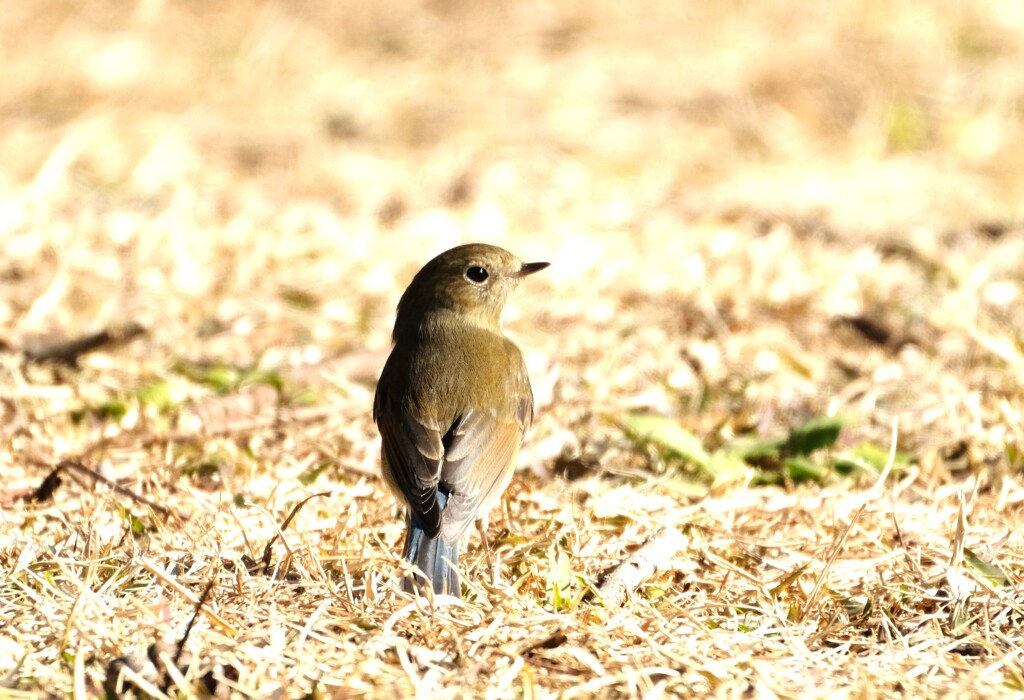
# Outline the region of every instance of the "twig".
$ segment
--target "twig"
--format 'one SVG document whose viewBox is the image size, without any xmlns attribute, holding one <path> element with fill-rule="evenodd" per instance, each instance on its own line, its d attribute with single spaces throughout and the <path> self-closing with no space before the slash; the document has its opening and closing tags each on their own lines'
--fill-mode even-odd
<svg viewBox="0 0 1024 700">
<path fill-rule="evenodd" d="M 55 362 L 73 367 L 81 355 L 91 352 L 109 344 L 126 342 L 146 333 L 146 329 L 140 324 L 133 322 L 123 326 L 105 329 L 95 333 L 88 334 L 69 340 L 60 341 L 33 348 L 23 348 L 23 353 L 28 360 L 38 363 L 49 362 Z"/>
<path fill-rule="evenodd" d="M 42 502 L 49 501 L 62 483 L 60 475 L 64 468 L 63 462 L 56 467 L 55 466 L 40 484 L 32 493 L 25 497 L 27 501 Z"/>
<path fill-rule="evenodd" d="M 333 493 L 328 491 L 314 494 L 304 499 L 295 505 L 274 536 L 266 545 L 263 554 L 261 562 L 263 567 L 263 571 L 269 571 L 272 553 L 272 547 L 278 537 L 283 537 L 283 532 L 304 505 L 314 498 L 330 496 Z"/>
<path fill-rule="evenodd" d="M 683 546 L 685 542 L 683 535 L 677 530 L 666 526 L 659 530 L 631 555 L 619 564 L 603 581 L 597 588 L 596 592 L 607 607 L 618 607 L 624 602 L 625 598 L 643 582 L 657 571 L 667 568 L 669 562 Z"/>
<path fill-rule="evenodd" d="M 135 560 L 136 564 L 159 580 L 164 585 L 172 589 L 186 600 L 196 606 L 196 610 L 202 614 L 217 626 L 226 634 L 232 637 L 237 637 L 241 632 L 213 611 L 199 604 L 200 600 L 190 589 L 184 586 L 166 572 L 161 566 L 149 561 L 146 557 L 140 556 Z"/>
<path fill-rule="evenodd" d="M 162 515 L 176 515 L 172 510 L 132 491 L 101 475 L 97 471 L 74 459 L 63 459 L 47 476 L 40 485 L 27 499 L 37 501 L 45 501 L 50 499 L 60 483 L 60 473 L 64 471 L 74 471 L 88 476 L 108 486 L 117 493 L 147 506 Z"/>
<path fill-rule="evenodd" d="M 203 606 L 208 599 L 210 594 L 216 583 L 216 579 L 211 579 L 207 584 L 202 593 L 195 607 L 194 613 L 177 645 L 176 652 L 173 658 L 174 665 L 177 666 L 182 657 L 186 642 L 197 619 Z"/>
</svg>

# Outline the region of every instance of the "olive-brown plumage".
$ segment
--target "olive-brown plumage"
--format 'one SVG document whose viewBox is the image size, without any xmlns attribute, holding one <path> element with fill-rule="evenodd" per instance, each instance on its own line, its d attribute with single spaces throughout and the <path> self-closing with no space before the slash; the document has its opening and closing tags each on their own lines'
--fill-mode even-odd
<svg viewBox="0 0 1024 700">
<path fill-rule="evenodd" d="M 505 489 L 514 471 L 522 438 L 533 417 L 533 395 L 520 350 L 501 332 L 501 314 L 509 295 L 523 277 L 547 267 L 548 263 L 525 263 L 499 247 L 471 243 L 448 250 L 427 263 L 414 278 L 399 301 L 393 337 L 394 347 L 380 378 L 374 402 L 374 419 L 382 436 L 382 474 L 396 496 L 408 507 L 408 527 L 404 555 L 428 577 L 436 593 L 461 594 L 456 570 L 459 542 L 473 521 L 483 517 Z M 405 581 L 406 591 L 414 588 L 412 581 Z"/>
</svg>

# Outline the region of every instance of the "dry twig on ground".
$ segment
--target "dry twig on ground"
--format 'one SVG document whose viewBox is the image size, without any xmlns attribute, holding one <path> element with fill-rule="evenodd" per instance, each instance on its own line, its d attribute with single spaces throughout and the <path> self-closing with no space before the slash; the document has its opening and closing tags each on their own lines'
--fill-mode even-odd
<svg viewBox="0 0 1024 700">
<path fill-rule="evenodd" d="M 685 537 L 675 528 L 666 526 L 657 531 L 639 548 L 612 570 L 597 587 L 596 592 L 603 603 L 610 607 L 619 607 L 637 587 L 655 573 L 666 569 L 671 565 L 671 561 L 685 544 Z"/>
</svg>

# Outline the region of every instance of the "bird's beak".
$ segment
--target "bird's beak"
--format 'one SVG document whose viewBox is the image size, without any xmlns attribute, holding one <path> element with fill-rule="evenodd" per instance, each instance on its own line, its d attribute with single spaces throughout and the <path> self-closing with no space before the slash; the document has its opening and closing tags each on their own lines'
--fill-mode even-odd
<svg viewBox="0 0 1024 700">
<path fill-rule="evenodd" d="M 548 267 L 551 263 L 547 262 L 533 262 L 531 263 L 524 263 L 516 275 L 519 278 L 524 277 L 542 270 Z"/>
</svg>

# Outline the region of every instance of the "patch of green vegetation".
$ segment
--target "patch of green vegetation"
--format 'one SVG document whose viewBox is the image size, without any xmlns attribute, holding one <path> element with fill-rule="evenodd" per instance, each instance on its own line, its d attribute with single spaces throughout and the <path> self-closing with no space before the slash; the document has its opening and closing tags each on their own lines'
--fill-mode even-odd
<svg viewBox="0 0 1024 700">
<path fill-rule="evenodd" d="M 278 293 L 281 300 L 293 307 L 302 310 L 314 310 L 319 307 L 322 303 L 321 297 L 311 291 L 294 286 L 284 285 L 279 289 Z"/>
<path fill-rule="evenodd" d="M 298 476 L 299 481 L 303 486 L 308 486 L 315 482 L 323 472 L 329 468 L 333 463 L 325 461 L 318 464 L 308 469 Z"/>
<path fill-rule="evenodd" d="M 170 381 L 161 377 L 160 379 L 154 379 L 144 383 L 136 389 L 135 394 L 136 397 L 142 405 L 153 406 L 162 413 L 167 412 L 176 405 Z"/>
<path fill-rule="evenodd" d="M 909 99 L 896 99 L 891 106 L 886 117 L 886 129 L 887 145 L 890 151 L 909 151 L 921 149 L 927 145 L 928 133 L 928 127 L 925 116 L 917 102 Z"/>
<path fill-rule="evenodd" d="M 1013 443 L 1007 442 L 1005 446 L 1005 453 L 1007 461 L 1012 471 L 1018 471 L 1024 464 L 1024 451 L 1020 447 Z"/>
<path fill-rule="evenodd" d="M 700 439 L 673 419 L 655 415 L 643 414 L 628 414 L 623 421 L 623 426 L 626 432 L 637 444 L 644 445 L 652 444 L 662 451 L 667 460 L 676 459 L 695 466 L 700 474 L 711 478 L 715 483 L 734 481 L 745 477 L 747 470 L 741 456 L 732 450 L 721 449 L 710 453 L 704 448 Z"/>
<path fill-rule="evenodd" d="M 716 484 L 733 481 L 747 480 L 755 484 L 826 482 L 834 475 L 848 475 L 858 471 L 880 473 L 889 459 L 889 450 L 869 443 L 862 443 L 837 455 L 831 453 L 839 438 L 845 423 L 842 418 L 821 416 L 813 418 L 794 428 L 784 437 L 772 439 L 743 435 L 727 440 L 719 447 L 709 451 L 698 437 L 686 429 L 676 419 L 646 414 L 629 414 L 622 421 L 623 430 L 639 445 L 657 447 L 667 464 L 677 463 L 694 466 L 699 476 L 710 479 Z M 897 451 L 892 470 L 897 471 L 911 463 L 911 455 Z"/>
<path fill-rule="evenodd" d="M 123 506 L 118 506 L 118 513 L 121 518 L 128 526 L 133 537 L 139 537 L 148 533 L 153 529 L 143 519 L 137 516 L 128 508 Z"/>
<path fill-rule="evenodd" d="M 873 443 L 861 442 L 834 460 L 832 464 L 833 469 L 840 475 L 848 475 L 858 471 L 877 474 L 882 472 L 889 459 L 889 448 L 884 448 Z M 911 464 L 913 459 L 910 454 L 897 450 L 893 458 L 893 471 L 898 472 Z"/>
<path fill-rule="evenodd" d="M 573 572 L 572 567 L 572 557 L 560 544 L 555 544 L 547 550 L 547 557 L 551 565 L 545 590 L 545 604 L 553 611 L 564 611 L 576 609 L 584 597 L 590 589 L 584 578 Z"/>
<path fill-rule="evenodd" d="M 182 475 L 192 478 L 205 479 L 215 479 L 220 477 L 222 471 L 227 465 L 226 461 L 223 457 L 217 456 L 206 456 L 186 463 L 181 470 Z"/>
<path fill-rule="evenodd" d="M 997 566 L 983 559 L 971 549 L 964 547 L 964 559 L 969 565 L 992 585 L 998 587 L 1007 586 L 1011 583 L 1009 577 Z"/>
<path fill-rule="evenodd" d="M 118 398 L 109 398 L 94 404 L 88 404 L 71 410 L 69 414 L 72 423 L 77 425 L 90 418 L 103 422 L 110 422 L 119 423 L 128 412 L 128 406 L 125 400 Z"/>
<path fill-rule="evenodd" d="M 107 420 L 115 422 L 119 422 L 128 412 L 127 404 L 123 400 L 117 399 L 110 399 L 99 404 L 93 408 L 93 413 L 102 420 Z"/>
<path fill-rule="evenodd" d="M 182 363 L 174 369 L 180 374 L 195 383 L 210 387 L 218 393 L 223 395 L 235 392 L 246 386 L 266 385 L 274 388 L 280 392 L 284 392 L 285 382 L 283 378 L 278 372 L 256 368 L 238 368 L 219 363 L 204 366 Z"/>
<path fill-rule="evenodd" d="M 642 594 L 647 601 L 653 602 L 667 594 L 668 591 L 662 586 L 655 585 L 645 586 Z"/>
<path fill-rule="evenodd" d="M 157 416 L 165 417 L 174 413 L 180 402 L 175 393 L 173 381 L 165 378 L 155 378 L 143 382 L 135 390 L 116 393 L 105 397 L 87 398 L 83 404 L 71 410 L 69 415 L 73 423 L 77 425 L 88 419 L 104 422 L 121 423 L 129 413 L 138 412 L 147 407 L 154 409 Z M 150 411 L 146 414 L 152 418 L 155 412 Z"/>
</svg>

